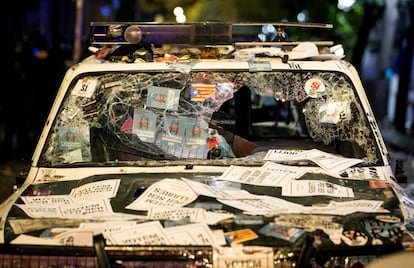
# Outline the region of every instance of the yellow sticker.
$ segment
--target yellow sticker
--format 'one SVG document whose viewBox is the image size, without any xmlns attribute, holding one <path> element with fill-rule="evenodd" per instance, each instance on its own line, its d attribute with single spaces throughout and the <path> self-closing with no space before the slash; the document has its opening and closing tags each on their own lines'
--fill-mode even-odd
<svg viewBox="0 0 414 268">
<path fill-rule="evenodd" d="M 226 238 L 228 241 L 229 242 L 233 244 L 241 243 L 246 241 L 256 239 L 258 236 L 254 231 L 248 228 L 244 229 L 242 229 L 234 231 L 232 231 L 224 233 Z"/>
</svg>

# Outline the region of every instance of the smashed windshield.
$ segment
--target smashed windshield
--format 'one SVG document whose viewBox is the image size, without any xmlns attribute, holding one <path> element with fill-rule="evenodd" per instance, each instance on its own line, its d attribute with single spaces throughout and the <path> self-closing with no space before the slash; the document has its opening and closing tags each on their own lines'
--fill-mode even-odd
<svg viewBox="0 0 414 268">
<path fill-rule="evenodd" d="M 365 163 L 379 164 L 380 159 L 377 147 L 363 109 L 348 78 L 341 73 L 302 70 L 254 72 L 242 71 L 193 71 L 186 73 L 172 70 L 160 72 L 117 72 L 91 73 L 77 78 L 72 83 L 58 115 L 53 124 L 39 163 L 56 165 L 78 163 L 154 160 L 222 160 L 231 163 L 232 159 L 255 155 L 272 148 L 299 150 L 316 148 L 328 152 L 363 159 Z"/>
</svg>

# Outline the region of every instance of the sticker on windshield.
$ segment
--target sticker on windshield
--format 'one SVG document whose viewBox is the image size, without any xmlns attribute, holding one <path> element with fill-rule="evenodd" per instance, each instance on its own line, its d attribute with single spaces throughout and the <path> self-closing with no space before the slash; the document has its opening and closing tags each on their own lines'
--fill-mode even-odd
<svg viewBox="0 0 414 268">
<path fill-rule="evenodd" d="M 210 97 L 214 97 L 216 92 L 216 85 L 214 84 L 192 84 L 190 89 L 191 93 L 191 100 L 194 101 L 203 101 Z"/>
<path fill-rule="evenodd" d="M 83 141 L 85 141 L 89 139 L 89 134 L 88 136 L 89 131 L 85 131 L 85 127 L 81 128 L 77 127 L 72 127 L 60 126 L 58 132 L 59 148 L 63 151 L 71 150 L 75 149 L 82 148 L 83 144 Z"/>
<path fill-rule="evenodd" d="M 89 128 L 84 126 L 80 127 L 74 127 L 62 126 L 58 128 L 58 147 L 57 145 L 58 150 L 61 154 L 58 156 L 62 159 L 67 163 L 82 161 L 86 161 L 90 160 L 91 155 L 90 150 L 82 150 L 84 147 L 89 148 Z"/>
<path fill-rule="evenodd" d="M 350 103 L 348 102 L 328 102 L 320 105 L 319 110 L 319 123 L 337 124 L 342 121 L 349 121 L 351 118 L 351 112 Z"/>
<path fill-rule="evenodd" d="M 69 119 L 67 120 L 72 120 L 81 109 L 75 106 L 68 106 L 63 109 L 61 113 L 62 117 L 63 117 L 62 120 Z"/>
<path fill-rule="evenodd" d="M 191 118 L 187 117 L 184 128 L 185 126 L 186 145 L 192 147 L 205 146 L 208 135 L 208 123 L 204 120 L 196 118 Z"/>
<path fill-rule="evenodd" d="M 97 80 L 86 77 L 87 78 L 79 79 L 77 82 L 72 92 L 72 94 L 77 96 L 90 98 L 93 94 L 96 88 L 97 82 Z"/>
<path fill-rule="evenodd" d="M 162 142 L 166 145 L 182 144 L 184 138 L 185 130 L 185 124 L 186 118 L 179 116 L 166 115 L 165 117 L 164 126 L 164 133 L 162 137 Z"/>
<path fill-rule="evenodd" d="M 318 97 L 318 93 L 322 93 L 325 92 L 325 86 L 321 80 L 317 78 L 311 78 L 305 82 L 304 88 L 306 92 L 309 97 L 316 98 Z"/>
<path fill-rule="evenodd" d="M 151 111 L 142 109 L 134 109 L 133 124 L 133 133 L 137 135 L 142 141 L 149 142 L 154 142 L 155 138 L 156 129 L 156 125 L 157 115 Z"/>
<path fill-rule="evenodd" d="M 180 94 L 180 90 L 171 88 L 154 86 L 152 86 L 148 88 L 148 95 L 146 103 L 147 106 L 166 110 L 177 111 L 178 109 L 179 100 Z"/>
</svg>

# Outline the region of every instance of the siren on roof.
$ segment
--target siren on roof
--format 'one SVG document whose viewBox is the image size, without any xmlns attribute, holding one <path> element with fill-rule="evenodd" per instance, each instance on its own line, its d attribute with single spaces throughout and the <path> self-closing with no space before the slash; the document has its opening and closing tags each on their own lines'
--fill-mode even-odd
<svg viewBox="0 0 414 268">
<path fill-rule="evenodd" d="M 239 43 L 249 43 L 256 42 L 264 45 L 270 41 L 285 42 L 284 36 L 282 36 L 284 28 L 288 27 L 315 28 L 320 28 L 327 29 L 332 28 L 332 24 L 306 23 L 271 22 L 267 23 L 245 23 L 213 22 L 209 21 L 207 22 L 185 23 L 156 23 L 144 22 L 140 23 L 130 22 L 109 22 L 104 23 L 94 22 L 91 23 L 91 45 L 119 45 L 123 44 L 158 45 L 168 44 L 175 45 L 227 45 Z M 277 31 L 273 31 L 265 36 L 263 36 L 263 28 L 268 29 L 277 29 Z"/>
</svg>

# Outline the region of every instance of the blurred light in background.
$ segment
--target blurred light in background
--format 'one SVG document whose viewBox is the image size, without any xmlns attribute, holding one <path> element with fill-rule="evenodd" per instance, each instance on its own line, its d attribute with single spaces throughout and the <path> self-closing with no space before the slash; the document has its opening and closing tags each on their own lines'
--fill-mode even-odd
<svg viewBox="0 0 414 268">
<path fill-rule="evenodd" d="M 301 12 L 297 14 L 297 21 L 300 22 L 307 22 L 309 19 L 309 14 L 307 10 L 302 10 Z"/>
<path fill-rule="evenodd" d="M 277 34 L 276 28 L 273 25 L 270 24 L 262 26 L 262 33 L 260 33 L 258 34 L 258 38 L 263 42 L 268 42 L 273 41 Z"/>
<path fill-rule="evenodd" d="M 103 16 L 108 17 L 110 16 L 112 11 L 110 7 L 108 5 L 104 5 L 100 7 L 100 11 Z"/>
<path fill-rule="evenodd" d="M 342 10 L 343 11 L 349 11 L 356 1 L 357 0 L 338 0 L 338 4 L 337 5 L 338 9 Z"/>
<path fill-rule="evenodd" d="M 182 23 L 186 22 L 186 17 L 184 13 L 184 11 L 182 7 L 175 7 L 173 11 L 174 16 L 175 14 L 176 20 L 178 23 Z"/>
</svg>

